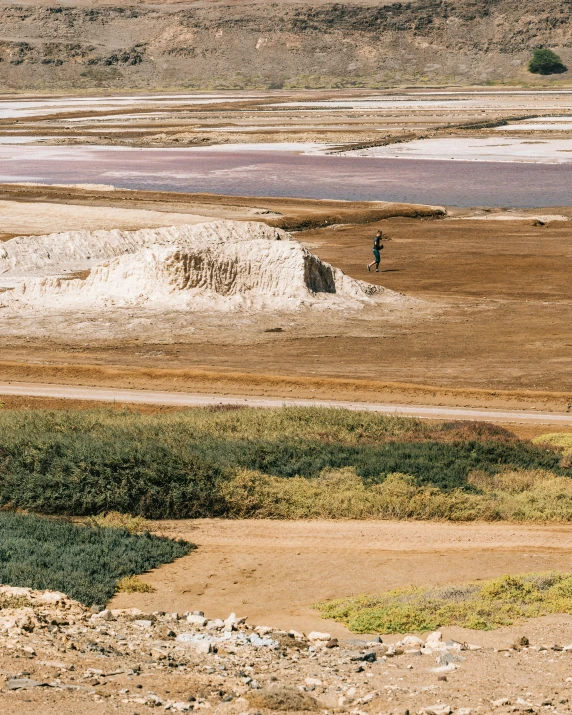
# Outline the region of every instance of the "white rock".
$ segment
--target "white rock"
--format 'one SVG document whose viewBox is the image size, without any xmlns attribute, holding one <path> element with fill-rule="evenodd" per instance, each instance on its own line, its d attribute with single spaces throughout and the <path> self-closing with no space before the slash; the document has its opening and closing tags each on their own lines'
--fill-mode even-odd
<svg viewBox="0 0 572 715">
<path fill-rule="evenodd" d="M 452 709 L 450 705 L 446 704 L 435 704 L 437 705 L 430 706 L 422 709 L 422 712 L 426 715 L 449 715 L 452 713 Z"/>
<path fill-rule="evenodd" d="M 322 681 L 320 679 L 312 677 L 307 677 L 305 680 L 305 684 L 308 686 L 320 686 L 322 685 Z"/>
<path fill-rule="evenodd" d="M 181 712 L 185 712 L 191 710 L 192 706 L 192 704 L 191 703 L 181 702 L 177 702 L 172 704 L 171 708 L 174 710 Z"/>
<path fill-rule="evenodd" d="M 208 654 L 212 652 L 213 648 L 211 642 L 206 640 L 196 642 L 194 647 L 195 651 L 199 654 Z"/>
<path fill-rule="evenodd" d="M 502 707 L 510 704 L 510 699 L 505 697 L 504 697 L 491 702 L 492 707 L 495 708 Z"/>
<path fill-rule="evenodd" d="M 199 627 L 203 627 L 207 624 L 208 620 L 203 616 L 189 614 L 186 619 L 188 623 Z"/>
<path fill-rule="evenodd" d="M 15 609 L 10 613 L 4 616 L 0 617 L 0 631 L 22 630 L 33 631 L 37 623 L 34 612 L 31 608 L 26 607 L 19 609 Z"/>
<path fill-rule="evenodd" d="M 472 709 L 470 708 L 460 708 L 456 711 L 456 715 L 471 715 L 472 711 Z"/>
<path fill-rule="evenodd" d="M 308 634 L 308 639 L 313 642 L 318 641 L 328 641 L 332 639 L 330 633 L 313 631 Z"/>
<path fill-rule="evenodd" d="M 424 640 L 416 636 L 407 636 L 402 640 L 401 644 L 404 646 L 420 646 L 424 645 Z"/>
<path fill-rule="evenodd" d="M 91 616 L 91 621 L 110 621 L 114 620 L 114 617 L 112 611 L 108 609 L 102 611 Z"/>
<path fill-rule="evenodd" d="M 258 626 L 254 629 L 260 636 L 264 636 L 269 634 L 272 633 L 273 629 L 271 627 L 267 626 Z"/>
<path fill-rule="evenodd" d="M 452 672 L 458 668 L 457 664 L 451 663 L 450 664 L 433 668 L 432 667 L 431 672 L 438 673 L 445 673 Z"/>
<path fill-rule="evenodd" d="M 65 599 L 65 595 L 59 592 L 49 591 L 45 591 L 37 596 L 36 598 L 41 601 L 47 603 L 57 603 Z"/>
<path fill-rule="evenodd" d="M 425 642 L 428 647 L 434 648 L 439 646 L 442 642 L 442 632 L 436 631 L 428 635 Z"/>
</svg>

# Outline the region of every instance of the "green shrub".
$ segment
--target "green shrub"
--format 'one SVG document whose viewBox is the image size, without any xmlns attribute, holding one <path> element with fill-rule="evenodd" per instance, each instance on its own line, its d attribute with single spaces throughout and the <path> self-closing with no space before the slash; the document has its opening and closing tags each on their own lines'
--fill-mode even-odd
<svg viewBox="0 0 572 715">
<path fill-rule="evenodd" d="M 437 587 L 402 588 L 372 596 L 365 595 L 316 605 L 323 618 L 332 618 L 346 625 L 353 631 L 359 633 L 406 633 L 433 630 L 443 626 L 458 626 L 475 629 L 487 630 L 510 625 L 518 620 L 556 613 L 572 613 L 572 575 L 563 573 L 533 573 L 518 576 L 508 575 L 493 580 Z"/>
<path fill-rule="evenodd" d="M 392 474 L 401 473 L 414 481 L 407 487 L 419 490 L 413 502 L 420 510 L 404 509 L 413 518 L 487 518 L 494 518 L 495 512 L 470 498 L 483 490 L 469 475 L 479 473 L 490 476 L 509 471 L 537 471 L 567 478 L 572 476 L 572 467 L 563 462 L 560 448 L 522 441 L 506 430 L 486 424 L 452 423 L 433 425 L 415 420 L 341 410 L 289 408 L 272 410 L 240 409 L 227 410 L 196 409 L 164 416 L 105 410 L 53 412 L 30 410 L 0 411 L 0 507 L 26 509 L 45 514 L 91 516 L 113 513 L 156 519 L 214 517 L 246 512 L 236 496 L 244 486 L 242 474 L 249 472 L 267 476 L 257 478 L 263 504 L 257 512 L 279 517 L 287 512 L 319 516 L 318 511 L 304 504 L 300 495 L 327 488 L 319 480 L 324 473 L 349 469 L 363 481 L 359 498 L 345 499 L 330 485 L 327 498 L 321 499 L 322 513 L 342 517 L 360 513 L 395 514 L 404 512 L 396 496 L 393 508 L 387 501 L 387 489 L 373 490 Z M 296 506 L 286 508 L 283 495 L 298 490 Z M 290 485 L 271 482 L 271 478 L 298 479 Z M 339 504 L 337 509 L 325 505 L 330 499 Z M 345 491 L 355 491 L 357 485 L 352 481 Z M 268 490 L 277 492 L 269 503 Z M 564 500 L 563 520 L 568 509 Z M 303 485 L 299 478 L 312 481 Z"/>
<path fill-rule="evenodd" d="M 556 53 L 549 49 L 535 49 L 528 65 L 528 69 L 532 73 L 544 75 L 559 74 L 567 71 L 567 67 L 563 63 L 560 57 Z"/>
<path fill-rule="evenodd" d="M 153 536 L 149 534 L 135 535 L 123 529 L 90 527 L 31 515 L 0 512 L 0 584 L 60 591 L 88 605 L 95 603 L 103 604 L 115 593 L 117 581 L 124 577 L 142 573 L 187 554 L 195 547 L 191 543 Z"/>
</svg>

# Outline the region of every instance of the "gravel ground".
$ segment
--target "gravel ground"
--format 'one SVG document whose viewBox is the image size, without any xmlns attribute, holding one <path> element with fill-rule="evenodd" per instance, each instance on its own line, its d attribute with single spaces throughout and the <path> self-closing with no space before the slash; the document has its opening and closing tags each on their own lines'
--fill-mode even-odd
<svg viewBox="0 0 572 715">
<path fill-rule="evenodd" d="M 304 634 L 248 625 L 241 614 L 222 620 L 209 620 L 199 612 L 191 614 L 144 613 L 137 609 L 105 610 L 89 609 L 59 593 L 0 587 L 0 713 L 127 713 L 143 715 L 151 707 L 173 712 L 204 711 L 221 714 L 321 711 L 330 712 L 442 715 L 497 712 L 550 713 L 569 712 L 569 691 L 572 680 L 572 620 L 565 616 L 528 622 L 525 628 L 470 634 L 474 644 L 462 642 L 439 632 L 427 635 L 379 639 L 332 640 L 326 632 Z"/>
</svg>

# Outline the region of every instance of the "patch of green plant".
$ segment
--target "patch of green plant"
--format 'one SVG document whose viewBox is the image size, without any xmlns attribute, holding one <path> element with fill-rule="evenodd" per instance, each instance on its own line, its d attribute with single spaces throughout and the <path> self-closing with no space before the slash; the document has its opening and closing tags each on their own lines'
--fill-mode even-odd
<svg viewBox="0 0 572 715">
<path fill-rule="evenodd" d="M 371 596 L 365 595 L 318 604 L 316 607 L 324 618 L 331 618 L 347 626 L 355 633 L 405 633 L 429 631 L 445 626 L 459 626 L 473 629 L 488 630 L 509 625 L 522 619 L 557 613 L 572 613 L 572 574 L 551 572 L 519 575 L 507 575 L 492 580 L 439 587 L 402 588 Z"/>
<path fill-rule="evenodd" d="M 567 68 L 563 63 L 559 55 L 549 49 L 544 48 L 540 49 L 535 49 L 527 67 L 531 73 L 545 75 L 560 74 L 566 72 Z"/>
<path fill-rule="evenodd" d="M 34 516 L 0 511 L 0 584 L 60 591 L 87 605 L 106 603 L 116 590 L 117 582 L 124 577 L 142 573 L 187 554 L 196 547 L 191 543 L 154 536 L 147 533 L 140 535 L 133 534 L 124 529 L 112 528 L 101 528 Z"/>
<path fill-rule="evenodd" d="M 416 488 L 431 487 L 446 492 L 478 493 L 481 487 L 467 478 L 476 472 L 491 476 L 510 470 L 542 471 L 567 478 L 572 475 L 572 466 L 563 463 L 560 448 L 522 441 L 506 430 L 489 425 L 460 423 L 428 424 L 421 421 L 342 410 L 291 408 L 271 410 L 253 409 L 196 409 L 168 415 L 142 415 L 136 412 L 103 410 L 52 412 L 37 410 L 0 411 L 0 507 L 57 515 L 93 516 L 112 513 L 150 518 L 187 518 L 224 516 L 235 513 L 235 502 L 230 503 L 229 489 L 243 472 L 254 472 L 270 477 L 318 480 L 324 471 L 353 469 L 367 487 L 382 484 L 390 474 L 401 473 L 412 479 Z M 284 511 L 277 501 L 274 516 L 279 517 Z M 465 499 L 456 495 L 449 504 Z"/>
</svg>

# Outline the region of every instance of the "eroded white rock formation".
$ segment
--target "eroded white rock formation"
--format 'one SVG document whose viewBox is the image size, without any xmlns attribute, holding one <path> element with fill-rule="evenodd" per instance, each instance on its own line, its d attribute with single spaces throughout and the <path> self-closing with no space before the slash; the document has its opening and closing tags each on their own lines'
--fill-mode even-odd
<svg viewBox="0 0 572 715">
<path fill-rule="evenodd" d="M 13 238 L 0 246 L 0 303 L 5 307 L 22 308 L 40 306 L 46 310 L 87 309 L 105 309 L 130 306 L 164 310 L 217 310 L 254 309 L 291 310 L 306 306 L 355 309 L 377 300 L 402 301 L 400 294 L 353 279 L 318 258 L 284 231 L 256 222 L 218 221 L 198 225 L 128 231 L 72 232 L 42 236 Z"/>
</svg>

